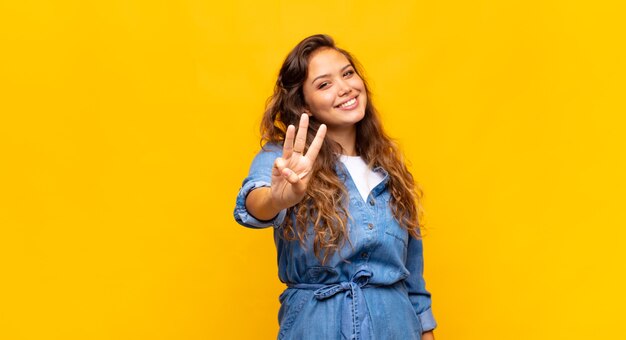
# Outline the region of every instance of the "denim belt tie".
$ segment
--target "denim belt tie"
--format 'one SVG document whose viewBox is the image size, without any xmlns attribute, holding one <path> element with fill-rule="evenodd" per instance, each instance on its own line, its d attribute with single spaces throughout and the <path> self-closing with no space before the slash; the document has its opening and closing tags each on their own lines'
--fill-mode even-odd
<svg viewBox="0 0 626 340">
<path fill-rule="evenodd" d="M 344 303 L 342 310 L 342 332 L 346 335 L 350 334 L 350 339 L 357 340 L 368 340 L 372 338 L 369 332 L 369 320 L 367 314 L 367 306 L 361 289 L 376 286 L 369 284 L 369 280 L 373 273 L 365 269 L 361 269 L 354 274 L 350 280 L 330 285 L 301 283 L 297 284 L 288 284 L 288 288 L 315 290 L 313 294 L 316 299 L 321 301 L 332 297 L 341 292 L 346 292 L 345 297 L 351 299 L 351 303 Z M 351 320 L 351 325 L 345 321 L 346 320 Z"/>
</svg>

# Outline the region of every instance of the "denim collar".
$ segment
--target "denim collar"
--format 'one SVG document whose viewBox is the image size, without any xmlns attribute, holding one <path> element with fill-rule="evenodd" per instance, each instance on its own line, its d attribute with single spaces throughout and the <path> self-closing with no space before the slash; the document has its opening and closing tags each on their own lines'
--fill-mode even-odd
<svg viewBox="0 0 626 340">
<path fill-rule="evenodd" d="M 377 185 L 373 188 L 371 192 L 374 196 L 378 196 L 382 192 L 384 191 L 390 179 L 388 172 L 381 166 L 377 166 L 372 170 L 379 173 L 383 176 L 383 180 Z M 352 178 L 349 173 L 343 162 L 338 160 L 335 164 L 335 171 L 341 181 L 345 183 L 349 179 L 353 182 Z"/>
</svg>

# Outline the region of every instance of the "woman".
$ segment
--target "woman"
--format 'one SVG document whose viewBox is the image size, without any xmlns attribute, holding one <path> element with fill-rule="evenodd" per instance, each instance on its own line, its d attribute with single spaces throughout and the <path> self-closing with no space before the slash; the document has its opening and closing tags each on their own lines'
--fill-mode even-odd
<svg viewBox="0 0 626 340">
<path fill-rule="evenodd" d="M 239 192 L 234 213 L 237 222 L 247 227 L 258 228 L 273 226 L 278 257 L 279 277 L 288 287 L 280 296 L 279 339 L 433 339 L 433 330 L 436 326 L 431 310 L 431 299 L 423 278 L 423 261 L 419 219 L 421 194 L 408 171 L 396 146 L 384 132 L 370 97 L 369 90 L 354 60 L 348 52 L 337 47 L 328 35 L 314 35 L 303 40 L 289 53 L 281 68 L 273 96 L 269 100 L 261 125 L 264 145 L 253 161 L 249 173 Z"/>
</svg>

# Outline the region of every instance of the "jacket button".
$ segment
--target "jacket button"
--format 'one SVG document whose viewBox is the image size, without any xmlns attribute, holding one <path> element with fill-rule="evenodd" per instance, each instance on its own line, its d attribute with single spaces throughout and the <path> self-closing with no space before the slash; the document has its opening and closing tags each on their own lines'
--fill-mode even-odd
<svg viewBox="0 0 626 340">
<path fill-rule="evenodd" d="M 370 223 L 368 225 L 368 229 L 370 230 L 374 229 L 374 225 Z"/>
<path fill-rule="evenodd" d="M 370 199 L 369 203 L 372 207 L 373 205 L 374 207 L 375 203 L 374 199 Z"/>
</svg>

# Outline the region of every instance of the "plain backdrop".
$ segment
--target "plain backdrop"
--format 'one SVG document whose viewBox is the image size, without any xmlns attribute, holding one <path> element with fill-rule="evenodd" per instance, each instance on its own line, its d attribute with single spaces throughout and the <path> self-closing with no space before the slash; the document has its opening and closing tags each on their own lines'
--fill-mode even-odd
<svg viewBox="0 0 626 340">
<path fill-rule="evenodd" d="M 436 339 L 626 339 L 622 323 L 626 281 L 624 173 L 625 90 L 624 5 L 619 1 L 337 1 L 333 2 L 141 0 L 48 1 L 0 1 L 0 339 L 275 339 L 277 331 L 278 296 L 285 286 L 278 281 L 272 230 L 250 230 L 236 224 L 232 216 L 236 194 L 259 147 L 259 122 L 282 61 L 291 48 L 308 35 L 327 32 L 362 63 L 387 132 L 399 142 L 412 171 L 425 193 L 425 276 L 437 322 Z"/>
</svg>

